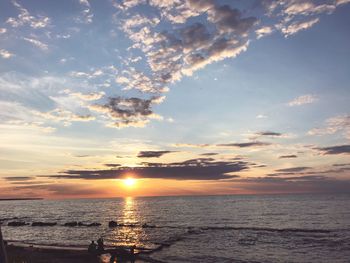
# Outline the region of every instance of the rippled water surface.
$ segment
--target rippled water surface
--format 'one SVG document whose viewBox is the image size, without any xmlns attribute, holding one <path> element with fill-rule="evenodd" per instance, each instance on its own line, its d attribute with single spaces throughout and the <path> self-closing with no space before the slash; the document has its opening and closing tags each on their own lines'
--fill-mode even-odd
<svg viewBox="0 0 350 263">
<path fill-rule="evenodd" d="M 195 197 L 159 197 L 145 198 L 70 200 L 6 201 L 0 202 L 0 218 L 5 239 L 27 243 L 66 246 L 87 246 L 89 242 L 103 236 L 108 245 L 134 245 L 152 249 L 162 246 L 162 249 L 151 254 L 153 258 L 167 262 L 350 262 L 350 195 L 275 195 L 273 196 L 217 196 Z M 29 225 L 18 227 L 7 226 L 9 221 L 42 222 L 57 222 L 57 226 L 47 227 L 33 227 Z M 67 227 L 63 224 L 73 221 L 88 223 L 98 222 L 103 225 L 96 227 Z M 117 221 L 121 226 L 109 229 L 108 222 L 112 220 Z M 143 223 L 153 227 L 142 227 Z"/>
</svg>

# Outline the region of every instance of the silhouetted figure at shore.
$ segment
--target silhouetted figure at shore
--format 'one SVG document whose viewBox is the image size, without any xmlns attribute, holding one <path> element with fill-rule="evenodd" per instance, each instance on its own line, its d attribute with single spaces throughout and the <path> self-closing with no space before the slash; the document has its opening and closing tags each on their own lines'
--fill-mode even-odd
<svg viewBox="0 0 350 263">
<path fill-rule="evenodd" d="M 104 252 L 104 242 L 102 237 L 98 239 L 97 242 L 97 251 L 100 253 Z"/>
<path fill-rule="evenodd" d="M 92 240 L 88 248 L 88 252 L 92 254 L 96 254 L 97 250 L 97 246 L 95 242 L 93 241 Z"/>
<path fill-rule="evenodd" d="M 136 246 L 134 245 L 130 247 L 130 252 L 131 256 L 134 256 L 135 252 L 135 250 Z"/>
</svg>

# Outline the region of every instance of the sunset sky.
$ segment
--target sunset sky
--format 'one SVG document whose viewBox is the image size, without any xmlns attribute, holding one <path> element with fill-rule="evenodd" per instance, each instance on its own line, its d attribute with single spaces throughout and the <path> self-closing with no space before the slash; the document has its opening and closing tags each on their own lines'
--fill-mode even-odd
<svg viewBox="0 0 350 263">
<path fill-rule="evenodd" d="M 168 195 L 350 192 L 350 0 L 292 0 L 288 1 L 260 0 L 125 0 L 67 0 L 63 1 L 47 0 L 1 0 L 0 8 L 0 198 L 21 197 L 65 198 Z M 125 181 L 124 178 L 138 178 L 134 181 Z"/>
</svg>

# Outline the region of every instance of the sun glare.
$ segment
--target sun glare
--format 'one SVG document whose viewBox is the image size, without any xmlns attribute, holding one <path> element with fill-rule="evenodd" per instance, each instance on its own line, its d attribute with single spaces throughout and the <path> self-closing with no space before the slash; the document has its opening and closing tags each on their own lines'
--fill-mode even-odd
<svg viewBox="0 0 350 263">
<path fill-rule="evenodd" d="M 136 182 L 136 179 L 130 177 L 123 180 L 125 186 L 130 187 L 134 186 Z"/>
</svg>

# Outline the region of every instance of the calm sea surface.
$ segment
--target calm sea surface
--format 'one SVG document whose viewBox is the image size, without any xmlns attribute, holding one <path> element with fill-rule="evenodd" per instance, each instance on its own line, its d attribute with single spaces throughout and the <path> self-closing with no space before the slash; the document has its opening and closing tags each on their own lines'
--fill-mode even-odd
<svg viewBox="0 0 350 263">
<path fill-rule="evenodd" d="M 133 245 L 150 249 L 165 246 L 160 250 L 151 254 L 152 258 L 168 262 L 334 262 L 350 262 L 350 195 L 273 195 L 269 196 L 216 196 L 194 197 L 161 197 L 114 199 L 96 199 L 52 201 L 48 200 L 30 201 L 0 201 L 0 218 L 5 239 L 31 244 L 86 247 L 90 241 L 103 236 L 107 245 Z M 34 227 L 30 226 L 12 227 L 6 225 L 11 221 L 39 222 L 58 222 L 57 226 L 47 227 Z M 72 221 L 87 223 L 99 222 L 103 225 L 96 227 L 67 227 L 62 225 Z M 107 223 L 113 220 L 125 226 L 109 228 Z M 141 227 L 144 223 L 154 227 Z"/>
</svg>

